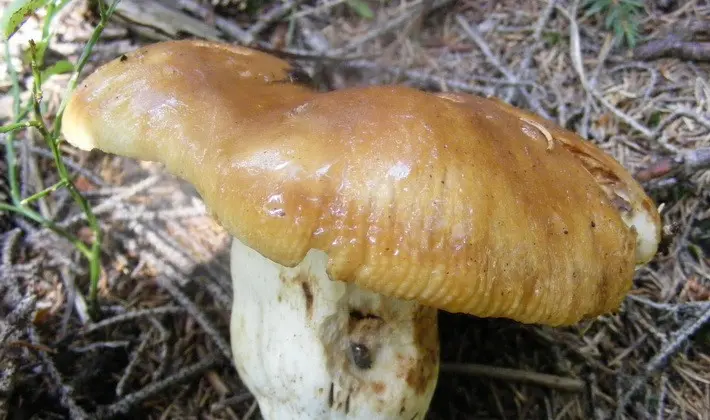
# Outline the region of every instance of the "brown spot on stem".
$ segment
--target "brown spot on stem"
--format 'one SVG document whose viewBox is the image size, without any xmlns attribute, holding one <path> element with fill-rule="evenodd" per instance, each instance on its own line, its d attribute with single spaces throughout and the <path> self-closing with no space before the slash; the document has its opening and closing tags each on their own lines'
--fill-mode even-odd
<svg viewBox="0 0 710 420">
<path fill-rule="evenodd" d="M 381 381 L 377 381 L 372 383 L 372 388 L 375 393 L 379 395 L 383 394 L 384 393 L 386 389 L 386 385 L 382 382 Z"/>
<path fill-rule="evenodd" d="M 424 394 L 431 383 L 434 376 L 437 375 L 437 365 L 439 357 L 438 324 L 437 326 L 437 311 L 433 308 L 422 306 L 413 314 L 414 338 L 414 343 L 417 350 L 417 354 L 415 360 L 409 360 L 409 366 L 407 370 L 405 379 L 408 385 L 412 387 L 418 395 Z"/>
<path fill-rule="evenodd" d="M 358 310 L 351 310 L 349 314 L 348 331 L 350 334 L 357 329 L 362 329 L 368 325 L 374 326 L 370 329 L 375 329 L 374 325 L 380 326 L 385 322 L 382 318 L 376 315 L 372 314 L 364 313 Z"/>
<path fill-rule="evenodd" d="M 313 305 L 313 293 L 310 286 L 308 282 L 302 280 L 301 285 L 303 290 L 306 306 L 307 317 L 312 319 Z"/>
</svg>

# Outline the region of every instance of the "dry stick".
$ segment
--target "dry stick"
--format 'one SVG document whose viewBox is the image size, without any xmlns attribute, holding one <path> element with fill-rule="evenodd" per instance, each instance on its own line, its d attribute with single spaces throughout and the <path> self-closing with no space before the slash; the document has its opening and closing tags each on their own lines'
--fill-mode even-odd
<svg viewBox="0 0 710 420">
<path fill-rule="evenodd" d="M 211 409 L 212 411 L 216 411 L 225 408 L 229 406 L 233 406 L 254 398 L 253 394 L 247 391 L 242 393 L 225 398 L 219 401 L 212 404 Z"/>
<path fill-rule="evenodd" d="M 678 172 L 682 172 L 686 177 L 698 171 L 710 168 L 710 147 L 705 147 L 692 150 L 676 156 L 661 159 L 653 163 L 649 166 L 639 171 L 635 174 L 635 178 L 640 181 L 644 182 Z"/>
<path fill-rule="evenodd" d="M 659 135 L 667 126 L 680 117 L 690 117 L 710 130 L 710 119 L 690 110 L 677 110 L 660 122 L 658 126 L 653 130 L 646 127 L 610 103 L 597 91 L 591 86 L 586 78 L 583 63 L 581 52 L 581 44 L 578 25 L 575 18 L 566 10 L 559 6 L 555 7 L 570 21 L 570 53 L 572 62 L 575 69 L 585 90 L 593 96 L 616 116 L 648 139 L 652 139 Z"/>
<path fill-rule="evenodd" d="M 183 286 L 191 281 L 182 273 L 191 271 L 200 264 L 189 255 L 181 250 L 182 247 L 178 244 L 167 234 L 160 234 L 158 230 L 137 222 L 130 222 L 129 227 L 135 232 L 137 236 L 145 239 L 154 249 L 162 254 L 163 260 L 167 260 L 170 264 L 170 268 L 179 266 L 180 270 L 173 270 L 174 275 L 171 278 L 178 280 L 181 286 Z M 211 296 L 225 308 L 231 307 L 231 300 L 227 292 L 219 281 L 203 283 L 203 286 L 209 291 Z"/>
<path fill-rule="evenodd" d="M 663 346 L 660 352 L 649 361 L 643 373 L 636 378 L 626 393 L 621 398 L 615 414 L 615 418 L 620 419 L 623 415 L 627 406 L 632 398 L 647 381 L 650 376 L 661 368 L 667 361 L 671 357 L 678 351 L 681 345 L 710 320 L 710 306 L 708 306 L 696 320 L 681 328 L 667 344 Z"/>
<path fill-rule="evenodd" d="M 608 69 L 606 73 L 610 75 L 618 71 L 628 69 L 639 69 L 649 72 L 650 80 L 644 90 L 642 97 L 644 100 L 648 100 L 655 89 L 658 83 L 659 77 L 658 70 L 651 66 L 645 63 L 639 62 L 631 62 L 617 65 Z"/>
<path fill-rule="evenodd" d="M 185 312 L 184 308 L 176 306 L 166 306 L 155 308 L 136 310 L 111 317 L 90 325 L 79 332 L 83 335 L 86 335 L 93 332 L 116 324 L 134 320 L 140 318 L 147 317 L 153 317 L 166 314 L 171 314 Z"/>
<path fill-rule="evenodd" d="M 251 43 L 266 27 L 274 22 L 279 20 L 288 14 L 299 5 L 305 1 L 303 0 L 287 0 L 276 5 L 271 9 L 262 15 L 260 15 L 258 21 L 253 24 L 246 32 L 248 38 L 246 43 Z"/>
<path fill-rule="evenodd" d="M 29 319 L 33 310 L 35 309 L 36 298 L 34 295 L 26 296 L 16 303 L 14 308 L 2 322 L 8 325 L 4 330 L 0 331 L 0 345 L 3 345 L 7 339 L 10 336 L 21 327 L 31 323 Z"/>
<path fill-rule="evenodd" d="M 667 385 L 668 380 L 667 375 L 664 373 L 661 377 L 659 386 L 660 390 L 658 393 L 658 405 L 656 415 L 656 420 L 662 420 L 665 418 L 664 414 L 665 406 L 665 402 L 667 394 L 668 384 Z"/>
<path fill-rule="evenodd" d="M 409 5 L 408 9 L 392 19 L 388 19 L 383 25 L 376 25 L 364 35 L 357 37 L 344 46 L 331 51 L 329 55 L 340 56 L 348 51 L 358 47 L 391 31 L 399 27 L 403 24 L 411 21 L 413 17 L 427 7 L 426 1 L 420 0 Z M 434 10 L 442 7 L 452 2 L 454 0 L 438 0 L 431 4 L 429 10 Z"/>
<path fill-rule="evenodd" d="M 667 38 L 652 40 L 638 47 L 634 51 L 634 58 L 648 61 L 663 58 L 677 58 L 682 60 L 697 61 L 710 61 L 710 42 L 702 42 L 685 40 L 680 36 L 676 34 L 670 34 Z"/>
<path fill-rule="evenodd" d="M 111 341 L 102 341 L 94 342 L 84 346 L 74 347 L 69 348 L 71 351 L 77 353 L 84 353 L 99 350 L 105 348 L 116 348 L 127 347 L 130 345 L 130 341 L 126 340 L 115 340 Z"/>
<path fill-rule="evenodd" d="M 612 39 L 608 34 L 599 54 L 597 60 L 597 65 L 595 68 L 589 81 L 589 84 L 592 88 L 596 86 L 598 77 L 605 62 L 612 49 Z M 593 97 L 587 90 L 585 97 L 583 116 L 580 125 L 580 134 L 584 139 L 588 138 L 588 134 L 590 115 Z"/>
<path fill-rule="evenodd" d="M 192 271 L 198 264 L 190 255 L 183 251 L 182 246 L 178 243 L 169 235 L 159 235 L 160 230 L 153 226 L 134 221 L 128 222 L 128 228 L 135 233 L 137 237 L 141 238 L 147 242 L 164 258 L 161 259 L 169 261 L 172 266 L 178 267 L 181 274 Z M 179 279 L 181 287 L 188 283 L 189 279 L 182 274 Z"/>
<path fill-rule="evenodd" d="M 255 412 L 257 407 L 257 400 L 254 400 L 251 405 L 249 409 L 245 414 L 242 419 L 243 420 L 249 420 Z"/>
<path fill-rule="evenodd" d="M 150 335 L 149 333 L 145 333 L 141 335 L 141 340 L 137 348 L 133 351 L 131 355 L 128 363 L 125 369 L 116 386 L 115 391 L 116 396 L 122 396 L 124 393 L 125 386 L 127 382 L 130 378 L 134 371 L 142 355 L 146 348 L 149 341 Z"/>
<path fill-rule="evenodd" d="M 95 215 L 99 215 L 115 208 L 125 201 L 127 199 L 153 186 L 161 180 L 161 175 L 155 175 L 144 179 L 128 187 L 121 192 L 115 194 L 93 207 L 93 211 Z M 67 227 L 75 223 L 82 221 L 87 217 L 83 214 L 79 214 L 59 223 L 60 226 Z"/>
<path fill-rule="evenodd" d="M 163 262 L 154 254 L 145 250 L 141 256 L 157 267 L 161 273 L 156 279 L 159 285 L 167 291 L 179 304 L 183 306 L 186 310 L 196 321 L 201 326 L 205 332 L 215 343 L 224 356 L 228 359 L 231 359 L 231 348 L 218 331 L 212 324 L 207 317 L 178 287 L 172 283 L 171 278 L 177 273 L 170 265 Z"/>
<path fill-rule="evenodd" d="M 169 235 L 164 234 L 160 234 L 153 228 L 136 220 L 129 222 L 129 227 L 137 236 L 143 238 L 158 252 L 162 255 L 159 266 L 169 270 L 172 273 L 170 277 L 178 281 L 180 285 L 185 285 L 191 281 L 183 273 L 191 270 L 199 264 L 189 255 L 181 251 L 181 246 L 172 240 Z M 211 281 L 204 284 L 204 287 L 209 291 L 211 296 L 225 308 L 231 307 L 231 299 L 219 280 L 216 282 Z M 211 269 L 209 273 L 215 273 Z M 167 260 L 169 264 L 163 262 Z M 180 267 L 180 269 L 175 269 L 175 267 Z"/>
<path fill-rule="evenodd" d="M 154 370 L 152 376 L 153 380 L 157 380 L 159 378 L 164 375 L 167 370 L 169 363 L 170 356 L 169 347 L 169 342 L 170 334 L 168 330 L 154 317 L 149 317 L 149 319 L 159 333 L 160 334 L 161 350 L 159 356 L 160 360 L 160 364 L 158 368 Z"/>
<path fill-rule="evenodd" d="M 375 39 L 397 28 L 406 22 L 410 21 L 412 16 L 418 11 L 419 7 L 414 5 L 413 7 L 396 17 L 388 21 L 382 25 L 375 25 L 375 27 L 362 36 L 357 37 L 343 47 L 337 48 L 331 51 L 331 55 L 340 56 L 351 50 L 360 46 L 371 40 Z"/>
<path fill-rule="evenodd" d="M 209 356 L 204 359 L 160 381 L 152 383 L 137 391 L 127 395 L 119 401 L 110 405 L 100 407 L 95 414 L 95 418 L 108 418 L 127 413 L 131 408 L 154 396 L 159 394 L 168 388 L 172 387 L 188 380 L 195 376 L 203 373 L 208 370 L 213 368 L 218 365 L 218 358 L 214 356 Z"/>
<path fill-rule="evenodd" d="M 54 383 L 60 397 L 60 404 L 66 408 L 69 412 L 72 420 L 88 419 L 89 417 L 85 411 L 80 407 L 71 395 L 71 388 L 65 385 L 61 374 L 52 360 L 45 351 L 41 350 L 42 346 L 38 335 L 31 323 L 28 329 L 31 343 L 38 349 L 36 353 L 46 368 L 46 372 Z"/>
<path fill-rule="evenodd" d="M 475 42 L 488 61 L 506 77 L 510 81 L 517 81 L 517 79 L 506 67 L 502 65 L 499 59 L 493 54 L 488 45 L 478 31 L 468 24 L 464 17 L 458 14 L 456 17 L 457 22 L 462 28 L 469 38 Z M 521 93 L 526 100 L 528 104 L 534 112 L 546 119 L 551 120 L 551 118 L 547 112 L 543 109 L 538 100 L 531 95 L 526 91 L 520 90 Z"/>
<path fill-rule="evenodd" d="M 647 138 L 652 138 L 655 132 L 639 123 L 634 119 L 620 110 L 610 103 L 597 91 L 591 87 L 586 77 L 581 53 L 581 44 L 578 26 L 575 17 L 571 15 L 568 11 L 557 4 L 556 9 L 562 13 L 568 20 L 570 24 L 569 30 L 570 34 L 570 54 L 573 65 L 585 90 L 600 102 L 615 115 L 633 128 L 641 133 Z"/>
<path fill-rule="evenodd" d="M 523 86 L 527 86 L 533 89 L 542 89 L 535 82 L 522 80 L 510 80 L 502 78 L 474 75 L 469 76 L 469 80 L 450 79 L 437 76 L 433 76 L 421 70 L 409 69 L 404 69 L 400 67 L 382 65 L 368 60 L 354 60 L 342 64 L 343 66 L 356 69 L 362 69 L 388 72 L 397 75 L 404 75 L 413 80 L 417 80 L 429 84 L 444 84 L 464 90 L 471 90 L 480 91 L 484 88 L 469 85 L 470 81 L 481 82 L 490 85 Z"/>
<path fill-rule="evenodd" d="M 80 294 L 76 291 L 76 285 L 74 281 L 74 277 L 70 274 L 69 269 L 65 266 L 60 267 L 60 277 L 66 291 L 66 298 L 65 308 L 60 325 L 61 325 L 58 336 L 60 338 L 65 338 L 69 327 L 70 318 L 73 312 L 74 307 L 82 324 L 85 324 L 90 321 L 88 310 L 84 301 L 79 299 Z"/>
<path fill-rule="evenodd" d="M 463 92 L 478 94 L 489 94 L 489 89 L 472 85 L 465 81 L 454 79 L 449 79 L 442 77 L 428 74 L 422 71 L 404 69 L 396 67 L 384 66 L 365 60 L 355 60 L 341 64 L 345 67 L 357 69 L 375 70 L 387 72 L 396 77 L 403 75 L 410 80 L 423 84 L 439 86 L 443 85 Z"/>
<path fill-rule="evenodd" d="M 411 19 L 389 44 L 383 49 L 382 56 L 383 60 L 389 60 L 397 49 L 403 46 L 404 42 L 415 32 L 415 39 L 419 39 L 423 22 L 426 16 L 433 10 L 434 0 L 422 0 L 422 7 L 417 12 L 413 14 Z"/>
<path fill-rule="evenodd" d="M 292 17 L 293 19 L 307 17 L 324 12 L 328 12 L 334 7 L 340 4 L 347 2 L 349 0 L 331 0 L 333 1 L 324 0 L 316 3 L 315 5 L 304 5 L 305 7 L 298 11 L 293 14 Z"/>
<path fill-rule="evenodd" d="M 238 41 L 240 44 L 247 45 L 251 43 L 253 39 L 249 34 L 232 20 L 223 18 L 219 16 L 214 17 L 215 26 L 220 30 L 233 39 Z M 198 0 L 178 0 L 178 7 L 179 7 L 193 14 L 204 18 L 203 7 Z"/>
<path fill-rule="evenodd" d="M 8 232 L 4 234 L 4 242 L 2 246 L 2 254 L 0 262 L 2 264 L 0 267 L 4 268 L 8 268 L 13 265 L 12 258 L 14 254 L 16 245 L 17 244 L 22 232 L 22 230 L 18 228 L 15 228 Z"/>
<path fill-rule="evenodd" d="M 148 211 L 136 212 L 131 209 L 117 209 L 112 213 L 111 220 L 118 221 L 134 221 L 151 222 L 159 220 L 172 220 L 172 221 L 184 218 L 188 218 L 207 215 L 204 206 L 198 206 L 192 205 L 184 207 L 165 209 L 154 211 Z"/>
<path fill-rule="evenodd" d="M 659 133 L 663 130 L 669 125 L 679 118 L 684 117 L 691 118 L 708 129 L 710 131 L 710 119 L 698 113 L 688 109 L 679 109 L 673 111 L 671 115 L 663 119 L 658 125 L 655 130 L 655 133 Z"/>
<path fill-rule="evenodd" d="M 444 372 L 486 377 L 495 379 L 528 383 L 569 392 L 582 392 L 585 388 L 585 384 L 582 380 L 541 373 L 475 364 L 459 364 L 445 363 L 441 365 L 441 371 Z"/>
<path fill-rule="evenodd" d="M 535 49 L 535 45 L 539 42 L 545 27 L 551 16 L 555 6 L 556 0 L 550 0 L 546 7 L 540 15 L 535 25 L 532 37 L 532 44 L 525 52 L 519 68 L 518 78 L 525 78 L 525 74 L 529 67 Z M 514 100 L 516 95 L 524 88 L 519 87 L 516 89 L 509 89 L 507 94 L 504 99 L 504 101 L 510 103 Z"/>
<path fill-rule="evenodd" d="M 232 292 L 232 288 L 230 268 L 228 265 L 219 264 L 215 263 L 208 263 L 203 267 L 211 279 L 216 284 L 212 287 L 216 287 L 214 291 L 218 300 L 229 307 L 232 303 L 227 299 L 222 298 Z M 211 251 L 198 241 L 192 241 L 192 246 L 194 250 L 200 254 L 202 258 L 214 258 L 215 252 Z M 183 239 L 190 238 L 189 232 L 180 224 L 169 221 L 168 226 L 177 235 L 182 235 Z"/>
</svg>

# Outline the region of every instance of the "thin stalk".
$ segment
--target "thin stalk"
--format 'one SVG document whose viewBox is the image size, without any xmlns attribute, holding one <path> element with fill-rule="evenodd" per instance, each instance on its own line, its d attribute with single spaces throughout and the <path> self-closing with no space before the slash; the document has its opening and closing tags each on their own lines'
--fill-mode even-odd
<svg viewBox="0 0 710 420">
<path fill-rule="evenodd" d="M 31 127 L 37 127 L 40 125 L 34 121 L 23 121 L 20 122 L 9 124 L 0 127 L 0 134 L 9 133 Z"/>
<path fill-rule="evenodd" d="M 0 203 L 0 209 L 17 213 L 51 230 L 69 241 L 89 260 L 90 284 L 89 300 L 94 314 L 97 307 L 98 283 L 101 271 L 100 260 L 102 237 L 98 221 L 89 204 L 76 187 L 64 162 L 58 145 L 61 134 L 61 126 L 62 118 L 67 102 L 77 85 L 78 79 L 103 31 L 120 0 L 114 0 L 108 8 L 103 0 L 98 0 L 100 20 L 93 32 L 77 63 L 51 128 L 45 122 L 42 110 L 42 78 L 41 69 L 44 65 L 45 54 L 52 37 L 51 22 L 59 10 L 68 3 L 68 0 L 55 0 L 49 2 L 40 43 L 30 42 L 32 80 L 32 96 L 25 108 L 21 104 L 19 76 L 12 64 L 9 43 L 5 44 L 5 56 L 12 84 L 11 89 L 14 101 L 12 122 L 0 128 L 0 133 L 6 133 L 6 158 L 8 170 L 8 180 L 12 204 Z M 41 134 L 51 151 L 60 181 L 54 185 L 34 194 L 23 201 L 18 177 L 16 148 L 14 143 L 16 131 L 30 127 L 35 128 Z M 90 228 L 93 234 L 93 239 L 90 247 L 79 239 L 32 209 L 28 204 L 65 186 L 73 199 L 85 214 Z M 31 113 L 30 121 L 22 121 Z"/>
<path fill-rule="evenodd" d="M 71 242 L 73 246 L 79 250 L 86 258 L 89 258 L 91 254 L 91 250 L 82 242 L 76 237 L 51 221 L 46 219 L 40 214 L 26 207 L 22 207 L 0 202 L 0 210 L 8 211 L 16 213 L 41 225 L 51 230 L 60 236 Z"/>
<path fill-rule="evenodd" d="M 94 46 L 98 41 L 111 16 L 114 12 L 120 0 L 116 0 L 106 9 L 103 0 L 98 0 L 100 15 L 100 20 L 93 32 L 76 65 L 57 113 L 51 137 L 51 146 L 60 176 L 64 179 L 69 179 L 68 171 L 59 153 L 58 146 L 58 140 L 61 134 L 62 117 L 67 103 L 76 87 L 80 74 L 88 61 Z M 86 215 L 89 226 L 93 234 L 93 240 L 91 248 L 90 267 L 90 287 L 89 300 L 93 310 L 96 309 L 99 276 L 101 271 L 100 260 L 102 233 L 97 219 L 91 207 L 70 180 L 67 187 L 71 195 Z"/>
<path fill-rule="evenodd" d="M 100 20 L 86 46 L 77 62 L 74 72 L 68 82 L 67 89 L 57 112 L 53 133 L 54 138 L 59 138 L 61 133 L 62 116 L 68 101 L 76 87 L 81 72 L 85 66 L 89 59 L 94 46 L 98 41 L 103 30 L 108 22 L 109 18 L 114 12 L 120 0 L 115 0 L 107 10 L 104 9 L 105 5 L 103 0 L 98 0 L 100 12 Z"/>
<path fill-rule="evenodd" d="M 21 201 L 21 206 L 25 206 L 32 202 L 44 197 L 50 194 L 67 185 L 67 180 L 63 179 L 53 185 L 42 190 L 26 198 Z"/>
<path fill-rule="evenodd" d="M 14 131 L 10 131 L 6 139 L 6 160 L 8 175 L 8 183 L 10 190 L 10 194 L 12 202 L 17 205 L 21 201 L 21 197 L 17 171 L 16 154 L 14 143 L 15 138 Z M 14 123 L 18 123 L 22 117 L 20 115 L 21 103 L 19 81 L 19 77 L 12 63 L 10 50 L 9 41 L 5 41 L 5 59 L 8 71 L 11 81 L 11 90 L 13 98 L 13 115 Z"/>
<path fill-rule="evenodd" d="M 42 86 L 41 72 L 36 61 L 36 46 L 32 41 L 30 44 L 32 53 L 31 66 L 34 81 L 32 94 L 33 98 L 34 118 L 38 125 L 37 129 L 41 133 L 52 153 L 58 174 L 72 197 L 86 215 L 89 226 L 93 234 L 91 249 L 86 256 L 89 261 L 90 286 L 89 301 L 94 313 L 97 308 L 98 283 L 101 271 L 100 260 L 102 233 L 97 219 L 90 205 L 72 182 L 71 176 L 62 159 L 57 140 L 58 136 L 49 131 L 44 123 L 40 105 L 42 99 L 41 84 Z M 61 119 L 59 114 L 55 120 L 55 126 Z"/>
</svg>

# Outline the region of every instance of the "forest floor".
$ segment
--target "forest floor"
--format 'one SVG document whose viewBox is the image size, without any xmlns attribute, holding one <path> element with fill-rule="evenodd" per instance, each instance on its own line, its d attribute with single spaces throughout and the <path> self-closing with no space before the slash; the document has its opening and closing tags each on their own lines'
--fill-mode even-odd
<svg viewBox="0 0 710 420">
<path fill-rule="evenodd" d="M 706 153 L 710 144 L 710 4 L 706 1 L 648 1 L 638 16 L 638 45 L 632 49 L 605 26 L 605 15 L 590 15 L 575 1 L 401 0 L 263 1 L 244 11 L 235 0 L 213 8 L 208 0 L 123 0 L 98 42 L 83 75 L 107 61 L 147 43 L 173 38 L 198 37 L 252 45 L 285 52 L 326 89 L 369 84 L 401 83 L 429 90 L 460 91 L 497 96 L 548 118 L 594 142 L 633 172 L 660 206 L 668 238 L 654 261 L 637 272 L 632 292 L 618 312 L 568 328 L 552 328 L 442 313 L 440 317 L 443 369 L 428 419 L 710 419 L 710 195 Z M 0 418 L 259 419 L 257 405 L 230 364 L 228 329 L 231 287 L 228 264 L 228 235 L 211 219 L 192 188 L 164 172 L 160 166 L 98 153 L 84 153 L 62 144 L 63 159 L 98 218 L 103 235 L 99 289 L 102 321 L 92 322 L 87 311 L 88 263 L 72 244 L 46 228 L 10 212 L 0 213 Z M 79 58 L 98 18 L 85 1 L 72 1 L 56 18 L 46 65 Z M 18 132 L 15 149 L 23 198 L 58 181 L 51 153 L 35 131 Z M 92 236 L 82 212 L 63 188 L 32 203 L 36 211 L 87 242 Z M 22 99 L 30 96 L 32 76 L 25 54 L 31 39 L 41 37 L 43 12 L 30 16 L 10 41 L 11 64 L 18 72 Z M 51 120 L 69 80 L 69 74 L 54 74 L 43 85 L 44 116 Z M 7 124 L 13 117 L 12 79 L 6 60 L 0 61 L 0 123 Z M 6 175 L 0 178 L 0 199 L 10 201 L 11 192 Z M 539 374 L 555 375 L 557 382 L 541 381 Z M 1 162 L 0 173 L 7 174 L 6 160 Z"/>
</svg>

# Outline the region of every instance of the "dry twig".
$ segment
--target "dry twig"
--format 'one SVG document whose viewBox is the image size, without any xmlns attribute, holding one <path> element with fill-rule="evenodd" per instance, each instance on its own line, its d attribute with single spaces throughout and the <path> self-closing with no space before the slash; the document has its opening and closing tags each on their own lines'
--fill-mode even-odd
<svg viewBox="0 0 710 420">
<path fill-rule="evenodd" d="M 185 311 L 185 309 L 177 306 L 163 306 L 165 307 L 149 308 L 150 309 L 135 310 L 117 315 L 89 325 L 80 332 L 84 335 L 86 335 L 101 329 L 120 323 L 132 321 L 142 318 L 154 317 L 159 315 L 180 313 Z"/>
<path fill-rule="evenodd" d="M 584 382 L 578 379 L 570 378 L 547 374 L 478 364 L 461 364 L 443 363 L 441 366 L 441 371 L 450 373 L 465 374 L 501 380 L 533 384 L 569 392 L 582 392 L 585 388 Z"/>
<path fill-rule="evenodd" d="M 505 76 L 508 81 L 513 82 L 517 82 L 518 81 L 514 74 L 502 64 L 498 58 L 494 55 L 486 42 L 476 29 L 469 25 L 463 16 L 457 14 L 456 18 L 457 22 L 468 36 L 472 40 L 476 43 L 489 62 Z M 537 99 L 524 90 L 520 90 L 520 92 L 526 100 L 531 109 L 536 113 L 546 119 L 551 119 L 550 115 L 544 110 Z"/>
<path fill-rule="evenodd" d="M 615 418 L 622 418 L 627 406 L 632 398 L 648 380 L 648 378 L 664 366 L 667 362 L 693 334 L 710 321 L 710 304 L 698 318 L 688 323 L 675 333 L 673 338 L 666 343 L 658 354 L 655 355 L 647 364 L 642 374 L 637 377 L 620 399 L 617 408 Z"/>
<path fill-rule="evenodd" d="M 190 366 L 183 368 L 178 372 L 162 380 L 150 384 L 140 390 L 130 394 L 125 395 L 122 399 L 110 405 L 100 407 L 95 414 L 95 418 L 110 418 L 120 414 L 126 414 L 135 406 L 150 398 L 155 396 L 169 388 L 173 387 L 194 377 L 203 373 L 219 365 L 218 358 L 213 356 L 207 356 L 202 360 Z"/>
<path fill-rule="evenodd" d="M 672 157 L 668 157 L 657 160 L 645 168 L 640 170 L 635 174 L 635 178 L 643 183 L 651 180 L 672 175 L 677 175 L 683 177 L 687 177 L 701 170 L 710 169 L 710 148 L 698 148 L 700 149 L 691 150 L 679 155 Z"/>
</svg>

